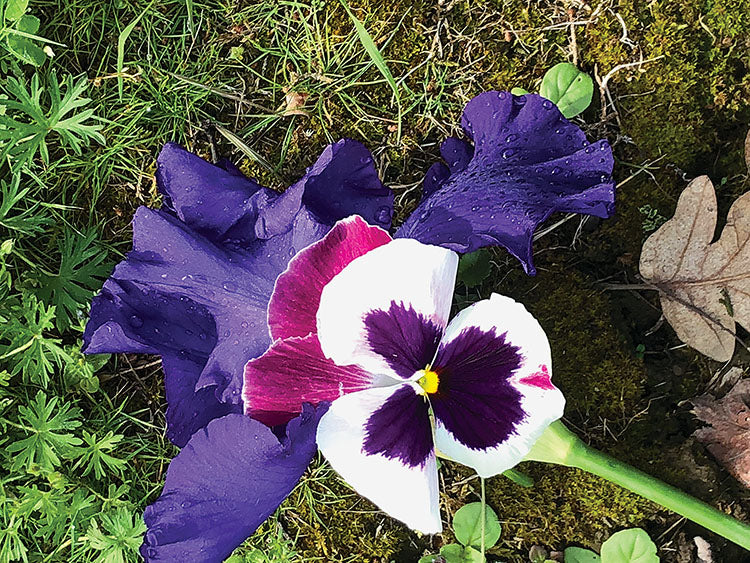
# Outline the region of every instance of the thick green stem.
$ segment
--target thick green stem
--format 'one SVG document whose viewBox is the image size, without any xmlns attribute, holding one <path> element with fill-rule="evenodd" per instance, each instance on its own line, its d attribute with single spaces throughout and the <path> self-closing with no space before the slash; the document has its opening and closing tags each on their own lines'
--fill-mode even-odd
<svg viewBox="0 0 750 563">
<path fill-rule="evenodd" d="M 586 445 L 560 422 L 555 422 L 535 445 L 527 459 L 549 462 L 578 468 L 604 478 L 646 498 L 718 534 L 744 548 L 750 550 L 750 526 L 745 524 L 677 489 L 632 467 Z"/>
</svg>

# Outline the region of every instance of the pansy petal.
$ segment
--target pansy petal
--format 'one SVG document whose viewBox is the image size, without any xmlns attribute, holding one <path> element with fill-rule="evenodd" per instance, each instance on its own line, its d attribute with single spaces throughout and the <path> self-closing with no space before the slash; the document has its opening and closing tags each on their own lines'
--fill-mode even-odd
<svg viewBox="0 0 750 563">
<path fill-rule="evenodd" d="M 328 232 L 324 238 L 299 252 L 290 262 L 286 270 L 278 277 L 268 308 L 268 322 L 271 335 L 274 340 L 297 336 L 301 337 L 316 332 L 316 316 L 323 288 L 354 259 L 392 240 L 388 233 L 381 228 L 368 225 L 361 217 L 356 215 L 340 221 Z"/>
<path fill-rule="evenodd" d="M 435 337 L 446 326 L 451 305 L 458 259 L 456 254 L 441 247 L 425 245 L 413 240 L 399 239 L 374 249 L 351 262 L 323 290 L 317 316 L 318 334 L 324 354 L 340 365 L 356 364 L 373 373 L 407 377 L 425 365 L 405 365 L 402 357 L 393 357 L 402 351 L 411 350 L 410 356 L 414 358 L 431 357 L 434 352 Z M 427 353 L 424 346 L 433 346 Z"/>
<path fill-rule="evenodd" d="M 245 367 L 243 396 L 246 413 L 270 426 L 286 423 L 291 418 L 300 412 L 303 403 L 317 404 L 325 401 L 330 402 L 346 393 L 362 390 L 371 387 L 374 379 L 370 374 L 355 366 L 339 366 L 323 355 L 316 335 L 310 334 L 304 338 L 294 337 L 277 341 L 260 357 L 250 361 Z"/>
<path fill-rule="evenodd" d="M 478 302 L 460 312 L 448 326 L 434 365 L 439 375 L 438 390 L 430 398 L 435 416 L 435 437 L 437 450 L 447 457 L 473 468 L 484 478 L 499 474 L 520 462 L 548 425 L 562 416 L 565 402 L 562 393 L 550 382 L 551 359 L 549 345 L 544 331 L 523 306 L 509 298 L 494 294 L 489 299 Z"/>
<path fill-rule="evenodd" d="M 196 433 L 185 448 L 170 462 L 162 495 L 157 501 L 146 508 L 144 520 L 148 528 L 140 552 L 148 563 L 159 561 L 201 563 L 218 563 L 226 558 L 270 516 L 294 488 L 316 451 L 315 432 L 318 421 L 325 408 L 320 406 L 315 412 L 309 406 L 302 415 L 288 424 L 285 437 L 281 442 L 267 426 L 244 415 L 234 414 L 211 421 L 206 428 Z"/>
<path fill-rule="evenodd" d="M 321 418 L 317 433 L 318 447 L 334 469 L 359 493 L 367 498 L 391 516 L 400 520 L 410 527 L 424 533 L 439 533 L 441 529 L 437 472 L 427 405 L 423 397 L 417 394 L 409 384 L 375 388 L 345 395 L 334 401 L 326 414 Z"/>
<path fill-rule="evenodd" d="M 610 216 L 614 207 L 614 183 L 611 177 L 613 162 L 612 152 L 606 141 L 589 144 L 581 130 L 563 117 L 553 103 L 537 95 L 513 96 L 506 92 L 487 92 L 476 97 L 467 104 L 462 120 L 463 127 L 474 141 L 475 149 L 470 162 L 463 168 L 459 158 L 454 172 L 436 191 L 425 198 L 397 232 L 396 237 L 414 238 L 425 243 L 442 245 L 460 252 L 471 252 L 486 245 L 502 245 L 522 262 L 527 273 L 534 274 L 531 247 L 533 235 L 537 226 L 557 211 L 579 212 L 604 217 Z"/>
</svg>

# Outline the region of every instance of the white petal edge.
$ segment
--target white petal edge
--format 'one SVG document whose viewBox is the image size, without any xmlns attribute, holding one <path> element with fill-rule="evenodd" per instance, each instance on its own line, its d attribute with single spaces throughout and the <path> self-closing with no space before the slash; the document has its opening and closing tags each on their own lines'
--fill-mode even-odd
<svg viewBox="0 0 750 563">
<path fill-rule="evenodd" d="M 515 466 L 527 455 L 534 443 L 551 423 L 562 417 L 566 400 L 561 391 L 555 387 L 547 389 L 522 381 L 541 371 L 543 366 L 551 373 L 551 352 L 546 335 L 536 319 L 519 303 L 510 298 L 493 293 L 489 299 L 480 301 L 461 311 L 451 322 L 447 328 L 442 343 L 446 343 L 454 339 L 465 329 L 474 325 L 486 332 L 494 328 L 497 334 L 507 333 L 507 341 L 520 348 L 520 352 L 524 357 L 523 363 L 511 379 L 512 384 L 522 394 L 521 405 L 527 416 L 517 427 L 515 432 L 504 442 L 495 447 L 482 450 L 468 448 L 454 437 L 436 417 L 435 424 L 435 436 L 436 448 L 443 456 L 473 468 L 483 478 L 491 477 Z"/>
<path fill-rule="evenodd" d="M 401 380 L 381 356 L 373 352 L 368 345 L 365 319 L 368 313 L 375 310 L 388 310 L 394 301 L 414 310 L 442 328 L 446 326 L 450 312 L 459 257 L 455 252 L 438 246 L 426 245 L 412 239 L 396 239 L 357 258 L 348 265 L 323 288 L 317 316 L 317 328 L 322 351 L 337 364 L 344 365 L 356 364 L 374 374 L 386 374 Z"/>
<path fill-rule="evenodd" d="M 363 447 L 366 435 L 365 427 L 371 415 L 404 384 L 386 387 L 374 388 L 345 395 L 335 400 L 321 419 L 317 431 L 318 447 L 331 465 L 358 493 L 367 498 L 389 515 L 401 521 L 411 528 L 426 534 L 440 533 L 442 529 L 439 507 L 439 491 L 436 459 L 433 451 L 422 466 L 412 468 L 397 459 L 390 459 L 381 454 L 370 455 L 364 452 Z"/>
</svg>

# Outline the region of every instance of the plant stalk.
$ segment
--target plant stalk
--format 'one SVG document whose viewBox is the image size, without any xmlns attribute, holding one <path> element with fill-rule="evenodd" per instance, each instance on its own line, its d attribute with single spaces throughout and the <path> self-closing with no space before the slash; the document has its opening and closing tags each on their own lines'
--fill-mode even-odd
<svg viewBox="0 0 750 563">
<path fill-rule="evenodd" d="M 604 453 L 589 447 L 559 421 L 553 423 L 535 445 L 526 459 L 575 467 L 599 476 L 640 495 L 712 531 L 750 551 L 750 526 L 741 522 L 676 488 Z"/>
</svg>

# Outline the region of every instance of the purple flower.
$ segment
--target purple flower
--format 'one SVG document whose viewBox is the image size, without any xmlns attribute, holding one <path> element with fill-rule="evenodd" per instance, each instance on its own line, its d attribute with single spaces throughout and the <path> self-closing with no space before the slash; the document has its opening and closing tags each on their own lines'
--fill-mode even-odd
<svg viewBox="0 0 750 563">
<path fill-rule="evenodd" d="M 303 402 L 333 401 L 317 427 L 317 445 L 331 464 L 356 490 L 394 517 L 427 534 L 440 532 L 436 453 L 474 468 L 484 478 L 500 473 L 519 463 L 548 425 L 562 416 L 565 398 L 550 382 L 551 350 L 542 328 L 521 304 L 496 294 L 469 307 L 448 323 L 459 256 L 447 249 L 407 239 L 388 240 L 385 232 L 355 217 L 339 222 L 325 238 L 299 253 L 278 280 L 268 318 L 276 341 L 264 355 L 246 364 L 244 396 L 247 413 L 257 418 L 282 418 L 296 414 Z"/>
<path fill-rule="evenodd" d="M 396 237 L 413 238 L 425 243 L 439 245 L 460 252 L 471 252 L 483 246 L 501 245 L 521 261 L 527 273 L 533 274 L 532 241 L 535 229 L 554 212 L 582 213 L 607 218 L 614 212 L 614 183 L 612 179 L 613 155 L 605 140 L 590 144 L 581 130 L 564 118 L 552 102 L 537 95 L 514 96 L 507 92 L 486 92 L 472 99 L 466 106 L 462 119 L 462 128 L 474 142 L 474 146 L 454 137 L 446 139 L 440 148 L 447 165 L 438 162 L 430 168 L 424 181 L 424 197 L 416 210 L 397 231 Z"/>
<path fill-rule="evenodd" d="M 302 179 L 281 194 L 262 187 L 227 162 L 215 167 L 174 144 L 167 144 L 158 158 L 157 183 L 165 203 L 159 211 L 141 207 L 134 216 L 134 247 L 94 299 L 84 338 L 85 353 L 122 352 L 159 354 L 163 361 L 167 402 L 167 437 L 183 450 L 170 466 L 163 496 L 145 512 L 148 532 L 142 553 L 147 560 L 219 561 L 256 528 L 294 486 L 314 451 L 315 427 L 328 402 L 338 404 L 329 420 L 356 397 L 371 397 L 379 405 L 373 428 L 393 414 L 394 428 L 419 420 L 416 443 L 395 443 L 391 434 L 374 431 L 364 463 L 381 456 L 412 479 L 428 478 L 416 490 L 435 477 L 428 467 L 443 439 L 455 439 L 456 460 L 494 472 L 500 465 L 483 466 L 480 457 L 520 441 L 522 451 L 533 432 L 526 433 L 526 391 L 556 393 L 541 361 L 534 375 L 521 375 L 537 358 L 517 343 L 511 326 L 500 329 L 474 320 L 455 338 L 446 322 L 453 276 L 451 252 L 412 241 L 390 242 L 393 193 L 380 182 L 369 152 L 359 142 L 344 140 L 329 146 Z M 514 97 L 503 93 L 486 93 L 468 103 L 462 122 L 475 147 L 451 137 L 440 148 L 448 165 L 434 164 L 425 179 L 425 199 L 395 235 L 464 252 L 490 244 L 505 245 L 531 273 L 531 239 L 535 227 L 554 211 L 575 211 L 607 217 L 612 208 L 611 151 L 604 141 L 587 146 L 583 133 L 539 96 Z M 356 333 L 378 350 L 370 359 L 329 357 L 317 317 L 322 294 L 352 262 L 382 247 L 403 248 L 420 248 L 414 258 L 433 279 L 421 302 L 393 286 L 389 267 L 370 272 L 368 283 L 391 296 L 369 315 L 365 332 Z M 505 351 L 493 360 L 505 366 L 486 389 L 475 385 L 478 374 L 464 356 L 477 347 Z M 465 411 L 490 413 L 493 400 L 506 407 L 508 417 L 485 426 L 465 425 Z M 522 307 L 498 296 L 477 307 L 529 317 Z M 442 400 L 445 387 L 468 385 L 484 398 L 473 400 L 470 392 L 455 391 L 467 401 Z M 442 417 L 434 435 L 424 424 L 424 403 Z M 335 460 L 335 449 L 324 448 L 335 467 L 357 487 L 358 476 Z M 245 413 L 268 425 L 289 424 L 273 435 Z M 359 419 L 345 416 L 351 434 L 367 410 L 358 410 Z M 379 504 L 387 503 L 364 485 L 360 489 Z M 425 386 L 413 379 L 415 371 L 424 370 Z M 434 520 L 413 524 L 423 529 L 434 529 Z M 303 402 L 320 405 L 317 411 L 303 411 Z M 336 222 L 352 215 L 362 216 L 344 221 L 322 239 Z M 386 508 L 411 523 L 411 516 Z M 243 382 L 245 363 L 253 358 Z M 353 296 L 341 294 L 341 304 Z"/>
<path fill-rule="evenodd" d="M 120 263 L 92 303 L 91 317 L 83 337 L 85 353 L 123 352 L 160 354 L 163 360 L 168 408 L 167 412 L 168 436 L 177 446 L 184 446 L 192 434 L 215 418 L 241 411 L 240 398 L 244 363 L 266 351 L 271 342 L 267 325 L 267 307 L 276 279 L 297 252 L 323 236 L 338 219 L 356 213 L 375 224 L 390 227 L 393 194 L 381 184 L 369 153 L 359 142 L 344 140 L 329 146 L 302 179 L 281 194 L 259 186 L 230 165 L 214 166 L 174 144 L 167 144 L 158 157 L 157 182 L 166 203 L 161 210 L 138 208 L 133 223 L 133 251 Z"/>
</svg>

